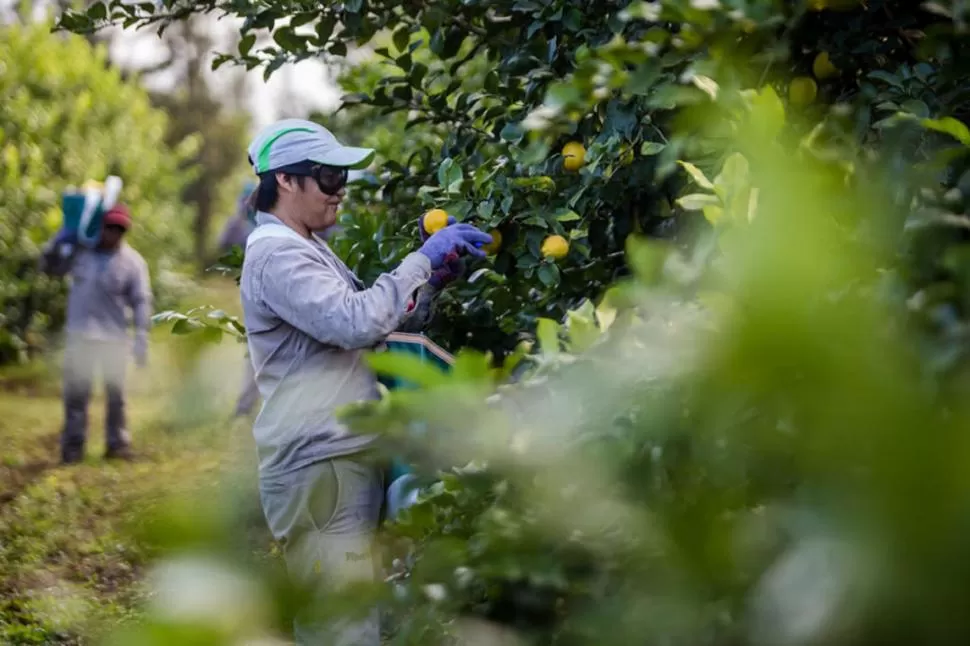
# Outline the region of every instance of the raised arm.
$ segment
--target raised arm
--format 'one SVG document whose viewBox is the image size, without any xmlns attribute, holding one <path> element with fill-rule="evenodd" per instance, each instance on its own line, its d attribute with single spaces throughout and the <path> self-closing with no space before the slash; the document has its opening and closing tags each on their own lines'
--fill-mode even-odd
<svg viewBox="0 0 970 646">
<path fill-rule="evenodd" d="M 60 277 L 66 275 L 70 271 L 77 244 L 77 237 L 72 231 L 61 230 L 43 245 L 38 263 L 39 270 L 47 274 Z"/>
<path fill-rule="evenodd" d="M 418 253 L 409 254 L 394 271 L 381 275 L 369 289 L 356 291 L 334 270 L 320 264 L 311 250 L 297 244 L 285 244 L 279 246 L 254 269 L 253 279 L 259 298 L 281 319 L 323 343 L 347 349 L 369 348 L 381 342 L 398 327 L 408 314 L 408 303 L 415 291 L 431 277 L 431 264 L 426 256 Z"/>
</svg>

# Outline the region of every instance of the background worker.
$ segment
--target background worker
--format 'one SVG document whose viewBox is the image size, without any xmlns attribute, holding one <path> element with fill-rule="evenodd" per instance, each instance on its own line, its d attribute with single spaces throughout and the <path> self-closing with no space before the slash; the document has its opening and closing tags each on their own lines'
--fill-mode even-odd
<svg viewBox="0 0 970 646">
<path fill-rule="evenodd" d="M 219 239 L 219 254 L 228 254 L 236 245 L 244 249 L 248 238 L 255 227 L 255 206 L 253 200 L 256 184 L 247 181 L 237 201 L 235 214 L 227 220 Z M 259 393 L 251 360 L 247 351 L 244 363 L 243 377 L 240 386 L 240 392 L 235 405 L 233 416 L 238 418 L 250 415 L 255 407 L 259 399 Z"/>
<path fill-rule="evenodd" d="M 124 382 L 132 347 L 129 326 L 134 323 L 134 357 L 139 367 L 147 363 L 147 346 L 152 304 L 152 294 L 147 264 L 139 253 L 123 241 L 133 222 L 126 205 L 118 204 L 105 212 L 100 240 L 96 248 L 90 249 L 77 244 L 71 233 L 62 230 L 46 248 L 42 260 L 42 268 L 49 273 L 70 276 L 66 323 L 67 339 L 64 361 L 63 394 L 65 416 L 61 439 L 61 459 L 64 464 L 79 462 L 84 456 L 88 421 L 87 412 L 95 371 L 100 370 L 105 383 L 106 405 L 105 427 L 107 448 L 105 458 L 131 458 L 130 437 L 126 427 Z M 57 248 L 63 243 L 73 244 L 75 248 L 68 261 L 57 255 Z"/>
</svg>

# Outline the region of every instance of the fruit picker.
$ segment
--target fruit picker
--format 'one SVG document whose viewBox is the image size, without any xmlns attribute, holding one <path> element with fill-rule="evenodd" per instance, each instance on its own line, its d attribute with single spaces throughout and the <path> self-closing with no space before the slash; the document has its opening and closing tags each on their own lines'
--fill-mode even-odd
<svg viewBox="0 0 970 646">
<path fill-rule="evenodd" d="M 249 147 L 249 160 L 258 179 L 255 200 L 257 226 L 247 240 L 239 288 L 248 347 L 263 404 L 252 428 L 258 459 L 260 499 L 269 529 L 283 545 L 288 574 L 311 593 L 309 599 L 326 598 L 335 588 L 354 581 L 374 581 L 376 570 L 372 545 L 384 499 L 384 459 L 376 453 L 379 435 L 353 433 L 338 419 L 337 410 L 348 404 L 379 398 L 377 377 L 362 358 L 417 315 L 416 294 L 428 292 L 433 274 L 453 263 L 452 254 L 486 255 L 475 245 L 489 243 L 492 237 L 468 224 L 456 223 L 428 236 L 417 249 L 366 287 L 320 236 L 313 234 L 334 226 L 351 169 L 367 168 L 374 156 L 374 150 L 345 146 L 322 125 L 303 119 L 285 119 L 261 129 Z M 341 623 L 315 621 L 313 616 L 299 616 L 294 627 L 295 642 L 380 646 L 379 614 L 376 609 L 366 617 Z"/>
</svg>

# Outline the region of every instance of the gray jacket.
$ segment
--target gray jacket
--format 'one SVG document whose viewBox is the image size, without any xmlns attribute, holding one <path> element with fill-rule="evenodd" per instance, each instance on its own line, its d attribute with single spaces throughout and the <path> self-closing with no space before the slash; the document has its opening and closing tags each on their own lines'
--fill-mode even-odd
<svg viewBox="0 0 970 646">
<path fill-rule="evenodd" d="M 109 252 L 77 246 L 69 259 L 59 258 L 50 247 L 42 258 L 41 269 L 56 275 L 69 274 L 70 286 L 68 298 L 66 328 L 69 335 L 92 340 L 117 341 L 129 339 L 132 323 L 136 333 L 136 343 L 145 344 L 150 326 L 152 310 L 152 294 L 147 264 L 138 252 L 123 243 L 118 249 Z"/>
<path fill-rule="evenodd" d="M 254 426 L 261 478 L 278 477 L 326 459 L 358 453 L 372 444 L 375 437 L 353 435 L 334 418 L 336 409 L 346 404 L 378 398 L 377 379 L 362 359 L 364 352 L 382 343 L 390 333 L 404 326 L 415 328 L 414 316 L 428 317 L 429 308 L 415 307 L 416 294 L 428 292 L 423 288 L 431 275 L 430 261 L 420 253 L 410 253 L 394 271 L 382 275 L 367 289 L 320 238 L 304 239 L 271 215 L 261 212 L 257 216 L 257 227 L 247 242 L 240 286 L 249 350 L 263 404 Z"/>
</svg>

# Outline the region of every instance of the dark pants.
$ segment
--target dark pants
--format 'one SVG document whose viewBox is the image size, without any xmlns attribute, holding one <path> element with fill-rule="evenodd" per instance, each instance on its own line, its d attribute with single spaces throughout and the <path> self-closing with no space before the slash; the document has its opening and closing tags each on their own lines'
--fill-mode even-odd
<svg viewBox="0 0 970 646">
<path fill-rule="evenodd" d="M 106 412 L 105 427 L 107 448 L 110 453 L 128 447 L 130 440 L 126 430 L 125 407 L 123 389 L 129 352 L 127 340 L 113 341 L 97 341 L 74 338 L 69 339 L 65 353 L 63 394 L 65 410 L 65 420 L 62 435 L 62 456 L 66 459 L 76 459 L 83 455 L 88 423 L 87 411 L 96 369 L 99 370 L 104 380 L 106 400 Z"/>
</svg>

